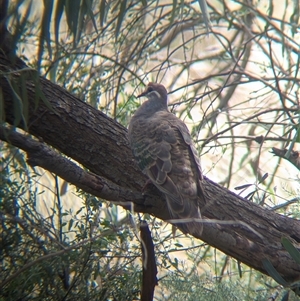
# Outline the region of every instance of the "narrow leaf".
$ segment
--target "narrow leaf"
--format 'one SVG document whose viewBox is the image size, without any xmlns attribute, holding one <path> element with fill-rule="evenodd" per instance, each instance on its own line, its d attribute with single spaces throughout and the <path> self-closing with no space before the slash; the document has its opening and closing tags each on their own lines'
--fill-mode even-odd
<svg viewBox="0 0 300 301">
<path fill-rule="evenodd" d="M 265 173 L 262 177 L 259 182 L 259 184 L 263 183 L 265 179 L 266 180 L 268 177 L 268 173 Z"/>
<path fill-rule="evenodd" d="M 80 8 L 81 0 L 66 0 L 65 10 L 68 26 L 70 30 L 73 35 L 75 38 L 77 35 L 77 31 L 78 19 Z M 75 39 L 74 37 L 74 40 L 74 44 L 76 44 Z"/>
<path fill-rule="evenodd" d="M 84 22 L 86 17 L 87 9 L 86 2 L 83 0 L 79 8 L 79 11 L 77 23 L 76 25 L 77 25 L 75 38 L 74 45 L 78 44 L 77 43 L 80 39 L 82 32 L 83 30 L 84 32 Z"/>
<path fill-rule="evenodd" d="M 242 271 L 241 262 L 239 261 L 237 261 L 238 270 L 239 274 L 239 277 L 242 278 Z"/>
<path fill-rule="evenodd" d="M 245 185 L 238 186 L 233 189 L 237 190 L 240 190 L 245 189 L 252 186 L 254 184 L 243 184 Z"/>
<path fill-rule="evenodd" d="M 183 245 L 179 243 L 177 243 L 173 244 L 177 247 L 182 248 L 183 246 Z"/>
<path fill-rule="evenodd" d="M 53 112 L 54 112 L 53 108 L 51 104 L 48 99 L 47 99 L 40 86 L 40 79 L 37 72 L 34 72 L 32 75 L 32 80 L 34 81 L 35 87 L 35 109 L 37 109 L 40 98 L 43 102 L 47 107 L 47 108 Z"/>
<path fill-rule="evenodd" d="M 116 28 L 115 35 L 116 39 L 117 39 L 119 34 L 122 23 L 123 20 L 126 14 L 127 0 L 123 0 L 125 1 L 121 1 L 120 6 L 120 11 L 118 17 Z"/>
<path fill-rule="evenodd" d="M 294 247 L 294 246 L 288 238 L 284 237 L 281 240 L 281 242 L 284 247 L 295 261 L 299 264 L 300 264 L 300 253 L 298 249 Z"/>
<path fill-rule="evenodd" d="M 23 115 L 27 123 L 28 120 L 29 114 L 29 103 L 27 89 L 26 83 L 27 79 L 27 74 L 26 72 L 22 72 L 20 75 L 20 84 L 21 92 L 23 107 Z"/>
<path fill-rule="evenodd" d="M 50 34 L 50 26 L 53 9 L 53 0 L 44 0 L 44 10 L 43 14 L 42 25 L 43 37 L 46 41 L 48 49 L 48 51 L 50 54 L 51 57 L 52 55 L 51 43 Z"/>
<path fill-rule="evenodd" d="M 58 46 L 59 38 L 59 28 L 61 19 L 63 12 L 63 10 L 66 4 L 66 1 L 64 0 L 57 0 L 55 9 L 54 18 L 55 37 L 56 46 L 57 44 Z"/>
<path fill-rule="evenodd" d="M 98 35 L 98 30 L 96 24 L 93 12 L 92 1 L 93 0 L 85 0 L 86 5 L 87 9 L 87 13 L 91 19 L 92 22 L 95 30 Z"/>
<path fill-rule="evenodd" d="M 277 282 L 287 288 L 288 284 L 277 271 L 272 264 L 268 259 L 263 259 L 262 262 L 264 267 L 270 276 Z"/>
<path fill-rule="evenodd" d="M 27 126 L 25 119 L 23 115 L 23 107 L 22 100 L 18 93 L 16 89 L 17 89 L 16 85 L 10 79 L 8 76 L 5 77 L 10 87 L 13 94 L 14 112 L 14 126 L 18 126 L 22 120 L 24 122 L 24 126 L 26 130 Z"/>
<path fill-rule="evenodd" d="M 102 28 L 106 20 L 106 0 L 101 0 L 100 3 L 100 25 Z"/>
<path fill-rule="evenodd" d="M 47 46 L 50 57 L 51 59 L 52 53 L 50 37 L 50 26 L 52 13 L 53 7 L 53 0 L 43 0 L 44 4 L 42 22 L 40 38 L 39 42 L 38 57 L 38 70 L 40 69 L 41 61 L 44 50 L 44 41 L 46 41 Z"/>
<path fill-rule="evenodd" d="M 16 30 L 14 31 L 12 45 L 12 49 L 17 49 L 16 45 L 19 43 L 20 37 L 24 34 L 25 30 L 26 25 L 27 27 L 29 15 L 31 11 L 31 7 L 32 1 L 30 1 L 27 7 L 22 13 L 23 18 L 21 20 L 17 19 L 17 21 Z"/>
<path fill-rule="evenodd" d="M 68 230 L 70 231 L 71 230 L 73 226 L 74 220 L 71 218 L 69 221 Z"/>
<path fill-rule="evenodd" d="M 171 18 L 170 22 L 173 23 L 175 17 L 177 4 L 177 0 L 173 0 L 173 6 L 172 11 Z"/>
<path fill-rule="evenodd" d="M 208 32 L 211 26 L 210 19 L 210 17 L 208 11 L 206 0 L 198 0 L 199 5 L 202 13 L 204 23 L 206 27 L 207 32 Z"/>
<path fill-rule="evenodd" d="M 2 87 L 0 87 L 0 123 L 1 123 L 5 121 L 5 117 L 4 102 Z"/>
</svg>

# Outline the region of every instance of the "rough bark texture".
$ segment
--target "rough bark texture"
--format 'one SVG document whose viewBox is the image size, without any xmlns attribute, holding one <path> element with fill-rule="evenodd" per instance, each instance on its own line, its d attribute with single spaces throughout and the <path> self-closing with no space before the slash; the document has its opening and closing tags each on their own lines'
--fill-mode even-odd
<svg viewBox="0 0 300 301">
<path fill-rule="evenodd" d="M 146 180 L 134 162 L 128 145 L 126 129 L 105 115 L 70 94 L 60 87 L 43 78 L 35 77 L 35 71 L 24 70 L 24 64 L 18 59 L 13 63 L 4 55 L 0 52 L 0 100 L 4 101 L 5 117 L 6 122 L 21 128 L 39 139 L 33 143 L 44 144 L 38 149 L 43 149 L 46 143 L 86 167 L 102 181 L 111 185 L 111 193 L 101 184 L 95 186 L 95 181 L 91 181 L 90 189 L 96 189 L 95 194 L 108 200 L 119 201 L 127 209 L 133 201 L 135 211 L 146 212 L 165 220 L 170 218 L 165 202 L 160 193 L 153 187 L 143 196 L 141 192 Z M 296 248 L 300 249 L 300 221 L 276 214 L 245 200 L 226 189 L 206 178 L 204 185 L 207 205 L 202 204 L 202 213 L 206 220 L 203 233 L 199 238 L 229 255 L 255 269 L 267 274 L 262 260 L 268 259 L 284 279 L 289 283 L 300 279 L 300 267 L 283 247 L 281 243 L 282 236 L 290 239 Z M 25 149 L 26 142 L 20 138 L 1 131 L 1 139 L 7 140 L 28 152 L 30 157 L 29 163 L 36 164 L 47 167 L 48 162 L 41 163 L 34 157 L 39 155 L 32 150 Z M 54 168 L 59 175 L 76 185 L 82 178 L 84 182 L 81 187 L 89 192 L 89 182 L 86 177 L 78 177 L 76 181 L 70 174 L 70 168 Z M 24 118 L 19 113 L 20 100 L 16 94 L 22 98 L 23 103 L 28 102 L 28 113 L 24 111 Z M 40 97 L 41 91 L 49 103 L 47 106 Z M 32 77 L 38 78 L 35 82 Z"/>
<path fill-rule="evenodd" d="M 141 246 L 142 250 L 143 266 L 142 285 L 141 296 L 141 301 L 152 301 L 153 299 L 155 286 L 158 284 L 156 274 L 157 276 L 157 269 L 155 255 L 154 246 L 150 231 L 148 225 L 146 221 L 142 221 L 140 227 Z"/>
</svg>

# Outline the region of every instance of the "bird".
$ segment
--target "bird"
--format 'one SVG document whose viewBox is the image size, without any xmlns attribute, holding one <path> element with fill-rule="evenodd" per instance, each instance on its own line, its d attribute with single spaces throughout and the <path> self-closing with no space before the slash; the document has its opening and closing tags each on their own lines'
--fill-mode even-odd
<svg viewBox="0 0 300 301">
<path fill-rule="evenodd" d="M 197 236 L 201 236 L 203 229 L 199 200 L 205 201 L 205 197 L 203 185 L 203 176 L 198 156 L 189 131 L 185 123 L 168 110 L 168 94 L 166 89 L 162 84 L 150 82 L 147 86 L 144 92 L 136 97 L 146 97 L 147 99 L 136 111 L 129 122 L 128 131 L 128 136 L 131 149 L 134 157 L 140 169 L 159 190 L 164 194 L 168 209 L 174 225 L 178 227 L 185 233 L 189 233 Z"/>
</svg>

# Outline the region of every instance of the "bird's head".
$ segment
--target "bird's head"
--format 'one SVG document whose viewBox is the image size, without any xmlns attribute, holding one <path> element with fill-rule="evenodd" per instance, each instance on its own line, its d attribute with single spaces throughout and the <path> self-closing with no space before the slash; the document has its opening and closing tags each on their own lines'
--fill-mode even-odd
<svg viewBox="0 0 300 301">
<path fill-rule="evenodd" d="M 144 96 L 148 98 L 150 100 L 160 101 L 165 104 L 167 103 L 167 92 L 166 88 L 162 85 L 157 83 L 154 83 L 150 82 L 147 86 L 144 92 L 137 96 L 139 98 Z"/>
</svg>

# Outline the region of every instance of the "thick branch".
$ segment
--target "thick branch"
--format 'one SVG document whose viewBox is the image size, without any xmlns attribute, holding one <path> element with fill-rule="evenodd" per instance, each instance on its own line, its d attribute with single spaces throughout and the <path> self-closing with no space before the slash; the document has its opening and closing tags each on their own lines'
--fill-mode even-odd
<svg viewBox="0 0 300 301">
<path fill-rule="evenodd" d="M 8 123 L 17 125 L 37 137 L 41 137 L 45 142 L 89 169 L 93 173 L 99 175 L 93 180 L 100 191 L 109 186 L 105 199 L 112 200 L 118 199 L 123 202 L 134 203 L 136 211 L 150 213 L 165 220 L 171 219 L 163 197 L 153 188 L 141 204 L 140 193 L 145 182 L 145 177 L 138 169 L 133 160 L 131 152 L 128 146 L 126 129 L 99 111 L 82 102 L 58 86 L 41 77 L 37 80 L 32 80 L 33 71 L 20 70 L 25 65 L 15 66 L 4 56 L 0 54 L 0 71 L 6 73 L 0 77 L 1 93 L 5 102 L 5 118 Z M 263 259 L 268 259 L 288 283 L 299 279 L 300 268 L 281 244 L 281 237 L 287 237 L 292 241 L 295 247 L 300 248 L 300 222 L 277 214 L 245 200 L 206 178 L 204 185 L 206 196 L 207 204 L 202 204 L 202 212 L 206 219 L 212 219 L 223 222 L 219 223 L 206 221 L 201 239 L 240 261 L 262 272 L 267 273 L 262 263 Z M 29 102 L 28 111 L 28 119 L 20 118 L 19 109 L 16 105 L 18 98 L 22 99 L 25 95 Z M 26 83 L 26 89 L 21 89 L 24 85 L 21 81 Z M 122 197 L 117 194 L 123 191 Z M 44 101 L 40 100 L 43 94 Z M 224 226 L 224 221 L 229 221 Z M 38 105 L 35 99 L 39 99 Z"/>
<path fill-rule="evenodd" d="M 121 203 L 129 209 L 129 199 L 134 203 L 139 204 L 144 204 L 144 198 L 141 192 L 132 191 L 124 188 L 106 179 L 91 172 L 86 171 L 76 164 L 60 154 L 42 142 L 33 139 L 15 131 L 10 130 L 0 126 L 0 139 L 9 143 L 23 150 L 27 153 L 27 163 L 32 167 L 37 166 L 41 167 L 59 176 L 68 182 L 89 193 L 101 198 L 109 200 L 121 204 Z"/>
</svg>

